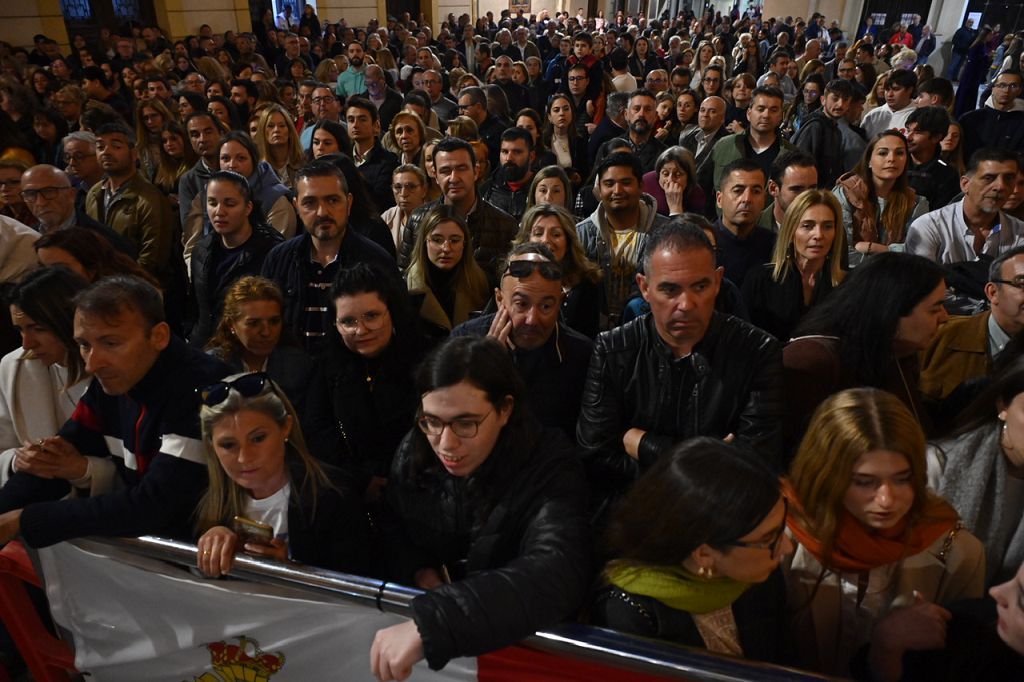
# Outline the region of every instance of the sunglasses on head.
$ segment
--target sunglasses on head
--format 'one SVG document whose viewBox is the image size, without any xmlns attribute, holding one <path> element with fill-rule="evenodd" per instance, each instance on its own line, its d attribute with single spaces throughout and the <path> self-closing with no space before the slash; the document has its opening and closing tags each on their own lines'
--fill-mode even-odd
<svg viewBox="0 0 1024 682">
<path fill-rule="evenodd" d="M 231 381 L 224 381 L 213 383 L 199 390 L 199 394 L 203 404 L 210 407 L 215 406 L 225 401 L 232 389 L 247 398 L 256 396 L 262 393 L 265 387 L 272 382 L 269 376 L 263 372 L 245 374 Z"/>
<path fill-rule="evenodd" d="M 518 278 L 525 278 L 530 276 L 534 271 L 538 271 L 543 278 L 554 281 L 560 281 L 562 277 L 562 269 L 560 264 L 549 261 L 525 260 L 514 260 L 508 262 L 507 266 L 502 276 L 509 275 Z"/>
</svg>

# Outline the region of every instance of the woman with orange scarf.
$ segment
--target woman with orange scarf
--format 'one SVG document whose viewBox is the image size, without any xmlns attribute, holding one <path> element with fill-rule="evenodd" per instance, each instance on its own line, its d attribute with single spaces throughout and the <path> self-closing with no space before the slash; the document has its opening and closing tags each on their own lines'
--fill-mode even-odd
<svg viewBox="0 0 1024 682">
<path fill-rule="evenodd" d="M 790 505 L 789 530 L 797 544 L 795 552 L 783 565 L 801 664 L 830 674 L 847 674 L 852 656 L 870 640 L 873 630 L 885 629 L 887 646 L 901 651 L 942 647 L 949 613 L 943 607 L 959 599 L 981 597 L 984 578 L 984 551 L 980 542 L 963 528 L 953 507 L 926 489 L 925 437 L 909 409 L 895 396 L 871 387 L 841 391 L 825 400 L 816 411 L 792 465 L 789 480 L 782 487 Z"/>
</svg>

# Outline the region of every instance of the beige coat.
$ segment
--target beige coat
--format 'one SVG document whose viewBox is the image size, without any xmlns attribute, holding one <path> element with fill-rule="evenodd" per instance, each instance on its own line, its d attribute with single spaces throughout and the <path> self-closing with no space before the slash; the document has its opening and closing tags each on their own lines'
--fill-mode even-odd
<svg viewBox="0 0 1024 682">
<path fill-rule="evenodd" d="M 985 554 L 981 542 L 966 530 L 958 530 L 953 536 L 944 560 L 940 558 L 951 534 L 941 537 L 926 550 L 908 558 L 901 563 L 885 565 L 866 573 L 867 584 L 858 603 L 858 584 L 863 574 L 823 572 L 821 564 L 801 545 L 797 544 L 795 553 L 782 562 L 787 584 L 787 598 L 792 619 L 799 665 L 830 674 L 847 675 L 849 662 L 858 649 L 869 641 L 873 626 L 893 609 L 913 604 L 915 590 L 928 600 L 946 606 L 959 599 L 982 597 L 985 574 Z"/>
</svg>

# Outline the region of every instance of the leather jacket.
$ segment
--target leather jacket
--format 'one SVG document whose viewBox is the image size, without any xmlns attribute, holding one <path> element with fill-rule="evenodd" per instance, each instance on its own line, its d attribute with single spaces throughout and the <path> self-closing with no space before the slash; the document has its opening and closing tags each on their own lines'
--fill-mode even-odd
<svg viewBox="0 0 1024 682">
<path fill-rule="evenodd" d="M 585 451 L 585 459 L 593 488 L 613 497 L 624 490 L 675 443 L 700 435 L 722 438 L 735 433 L 736 442 L 753 450 L 771 465 L 779 468 L 783 410 L 782 349 L 778 341 L 767 333 L 736 318 L 715 311 L 703 338 L 688 356 L 676 359 L 658 334 L 651 313 L 598 336 L 584 389 L 576 439 Z M 637 461 L 625 453 L 622 442 L 624 432 L 633 427 L 645 430 Z"/>
</svg>

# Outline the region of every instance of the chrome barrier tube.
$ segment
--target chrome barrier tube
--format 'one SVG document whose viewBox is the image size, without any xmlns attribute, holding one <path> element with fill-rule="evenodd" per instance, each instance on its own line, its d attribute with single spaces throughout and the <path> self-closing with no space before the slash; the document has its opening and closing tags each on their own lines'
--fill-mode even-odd
<svg viewBox="0 0 1024 682">
<path fill-rule="evenodd" d="M 817 682 L 833 679 L 807 672 L 763 663 L 716 655 L 703 650 L 683 647 L 580 624 L 563 624 L 526 638 L 520 645 L 560 656 L 613 665 L 627 670 L 701 682 L 736 682 L 759 681 Z M 408 616 L 410 601 L 423 591 L 395 583 L 294 564 L 285 564 L 239 554 L 230 575 L 235 577 L 292 588 L 331 598 L 339 598 L 392 613 Z M 140 538 L 111 538 L 89 537 L 86 542 L 108 546 L 137 555 L 191 567 L 196 566 L 196 545 L 164 538 L 145 536 Z"/>
</svg>

